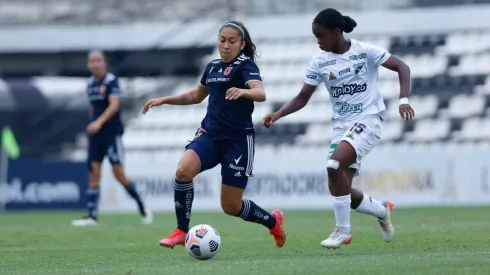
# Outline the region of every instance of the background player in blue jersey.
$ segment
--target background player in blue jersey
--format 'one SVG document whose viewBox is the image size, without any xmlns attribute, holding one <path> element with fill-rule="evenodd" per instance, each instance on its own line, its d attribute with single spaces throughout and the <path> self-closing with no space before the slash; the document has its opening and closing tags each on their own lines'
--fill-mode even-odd
<svg viewBox="0 0 490 275">
<path fill-rule="evenodd" d="M 92 74 L 88 83 L 87 94 L 90 101 L 90 123 L 87 128 L 87 132 L 89 136 L 88 165 L 90 173 L 88 195 L 88 216 L 71 222 L 73 226 L 80 226 L 97 225 L 97 213 L 100 190 L 99 186 L 100 182 L 101 166 L 103 159 L 107 156 L 112 166 L 114 175 L 118 181 L 122 184 L 130 196 L 136 201 L 140 213 L 143 217 L 142 223 L 147 224 L 152 223 L 153 217 L 149 209 L 145 207 L 141 199 L 134 186 L 125 174 L 123 163 L 124 155 L 121 139 L 124 129 L 119 109 L 120 103 L 120 90 L 117 77 L 111 73 L 107 72 L 107 65 L 103 54 L 97 50 L 89 54 L 88 67 Z"/>
<path fill-rule="evenodd" d="M 223 25 L 219 32 L 218 48 L 222 59 L 213 60 L 207 65 L 200 82 L 196 88 L 184 94 L 171 96 L 149 100 L 143 108 L 143 115 L 151 108 L 164 104 L 177 105 L 188 105 L 201 103 L 209 94 L 207 113 L 195 135 L 194 139 L 187 147 L 178 165 L 174 189 L 175 208 L 178 226 L 176 230 L 168 237 L 160 241 L 160 245 L 172 248 L 176 245 L 183 245 L 188 231 L 194 194 L 193 180 L 195 176 L 202 172 L 221 164 L 222 183 L 221 188 L 221 205 L 224 212 L 229 215 L 239 217 L 246 221 L 259 223 L 267 227 L 273 236 L 278 247 L 282 247 L 287 239 L 283 224 L 283 213 L 277 210 L 270 213 L 259 207 L 252 201 L 243 198 L 243 194 L 252 171 L 254 158 L 254 131 L 252 117 L 255 102 L 263 102 L 266 98 L 259 71 L 254 61 L 255 53 L 255 47 L 246 28 L 239 22 L 232 21 Z"/>
</svg>

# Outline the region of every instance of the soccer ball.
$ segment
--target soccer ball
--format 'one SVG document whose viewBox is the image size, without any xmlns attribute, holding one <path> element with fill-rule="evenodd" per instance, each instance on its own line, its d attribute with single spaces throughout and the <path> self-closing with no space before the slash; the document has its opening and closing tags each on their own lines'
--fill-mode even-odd
<svg viewBox="0 0 490 275">
<path fill-rule="evenodd" d="M 189 254 L 193 257 L 199 260 L 207 260 L 211 258 L 216 255 L 221 245 L 221 238 L 218 232 L 214 228 L 209 225 L 204 224 L 200 224 L 190 229 L 186 236 L 185 243 L 185 247 Z"/>
</svg>

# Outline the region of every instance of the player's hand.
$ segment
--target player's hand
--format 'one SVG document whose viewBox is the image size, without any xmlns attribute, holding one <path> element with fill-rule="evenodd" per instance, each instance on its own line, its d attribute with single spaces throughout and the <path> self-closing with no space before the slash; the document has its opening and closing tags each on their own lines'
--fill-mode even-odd
<svg viewBox="0 0 490 275">
<path fill-rule="evenodd" d="M 149 110 L 150 108 L 162 105 L 164 103 L 164 99 L 162 98 L 155 98 L 147 101 L 143 107 L 142 112 L 142 114 L 146 114 Z"/>
<path fill-rule="evenodd" d="M 225 97 L 225 99 L 230 100 L 235 100 L 240 98 L 244 96 L 246 92 L 244 90 L 236 88 L 231 88 L 227 90 Z"/>
<path fill-rule="evenodd" d="M 91 122 L 88 126 L 86 130 L 87 132 L 87 133 L 91 134 L 95 134 L 95 133 L 99 132 L 99 131 L 102 126 L 103 125 L 96 121 Z"/>
<path fill-rule="evenodd" d="M 266 115 L 263 120 L 262 124 L 267 128 L 269 128 L 275 121 L 279 120 L 280 116 L 276 113 L 273 113 Z"/>
<path fill-rule="evenodd" d="M 414 117 L 414 111 L 412 107 L 408 104 L 401 104 L 399 107 L 399 113 L 401 117 L 404 121 L 411 121 Z"/>
</svg>

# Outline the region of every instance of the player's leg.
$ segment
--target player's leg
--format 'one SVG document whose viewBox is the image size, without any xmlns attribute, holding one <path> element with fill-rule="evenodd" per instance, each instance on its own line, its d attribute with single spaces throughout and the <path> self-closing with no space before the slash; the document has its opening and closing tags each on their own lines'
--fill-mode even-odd
<svg viewBox="0 0 490 275">
<path fill-rule="evenodd" d="M 382 230 L 382 236 L 385 241 L 391 241 L 394 233 L 394 229 L 390 218 L 393 205 L 390 201 L 386 201 L 382 202 L 377 200 L 369 195 L 364 193 L 360 190 L 356 188 L 351 188 L 351 209 L 352 209 L 359 213 L 367 214 L 373 216 L 377 218 Z M 358 170 L 351 167 L 346 173 L 349 180 L 352 184 L 354 176 L 356 175 Z M 332 190 L 332 184 L 329 179 L 329 189 Z"/>
<path fill-rule="evenodd" d="M 337 248 L 343 244 L 349 244 L 352 238 L 350 230 L 350 216 L 351 194 L 351 182 L 349 181 L 348 174 L 349 166 L 356 161 L 356 154 L 354 149 L 347 141 L 340 141 L 335 150 L 328 160 L 327 165 L 328 178 L 330 185 L 330 190 L 333 197 L 333 206 L 335 217 L 336 227 L 332 234 L 320 244 L 325 247 L 330 248 Z"/>
<path fill-rule="evenodd" d="M 356 200 L 361 202 L 356 202 L 357 206 L 353 205 L 352 207 L 356 212 L 370 215 L 376 217 L 380 226 L 382 231 L 382 235 L 383 239 L 387 242 L 391 241 L 394 235 L 394 228 L 391 222 L 391 212 L 394 205 L 389 201 L 381 202 L 357 189 L 353 188 L 351 193 L 354 198 L 354 191 L 355 189 L 357 199 Z"/>
<path fill-rule="evenodd" d="M 352 179 L 348 176 L 352 174 L 351 168 L 358 169 L 361 159 L 367 155 L 374 147 L 380 139 L 381 131 L 381 121 L 379 117 L 366 117 L 350 125 L 327 162 L 327 168 L 329 180 L 332 185 L 333 204 L 336 221 L 336 227 L 331 236 L 322 242 L 322 246 L 329 248 L 337 248 L 344 244 L 350 244 L 352 237 L 350 230 L 350 211 L 352 199 L 351 194 L 351 187 Z M 356 199 L 360 200 L 360 194 L 355 192 Z"/>
<path fill-rule="evenodd" d="M 143 217 L 142 222 L 144 224 L 151 224 L 153 221 L 153 215 L 151 211 L 144 203 L 136 189 L 136 185 L 128 178 L 125 172 L 124 165 L 124 149 L 122 144 L 121 135 L 117 135 L 113 137 L 110 137 L 107 141 L 107 155 L 110 163 L 111 163 L 114 176 L 119 183 L 124 187 L 126 191 L 135 201 L 138 207 L 139 213 Z"/>
<path fill-rule="evenodd" d="M 180 160 L 176 172 L 176 177 L 174 187 L 174 196 L 175 212 L 177 220 L 177 229 L 169 236 L 159 242 L 161 246 L 172 248 L 177 245 L 184 245 L 185 237 L 189 229 L 194 192 L 193 179 L 201 172 L 212 168 L 217 165 L 214 149 L 214 145 L 212 139 L 207 135 L 203 129 L 199 129 L 194 139 L 186 148 L 186 150 Z"/>
<path fill-rule="evenodd" d="M 112 163 L 111 161 L 112 165 L 112 169 L 114 176 L 119 183 L 123 186 L 128 194 L 133 198 L 137 205 L 139 213 L 142 217 L 142 224 L 153 224 L 153 214 L 151 210 L 143 201 L 140 195 L 136 189 L 136 185 L 126 176 L 125 170 L 123 164 L 119 163 Z"/>
<path fill-rule="evenodd" d="M 89 139 L 88 154 L 87 165 L 89 172 L 89 186 L 87 190 L 87 201 L 88 215 L 80 219 L 75 220 L 71 221 L 73 226 L 86 226 L 97 225 L 98 215 L 98 205 L 100 193 L 101 164 L 105 156 L 105 152 L 102 147 L 98 138 L 91 136 Z"/>
<path fill-rule="evenodd" d="M 238 141 L 231 143 L 223 144 L 221 157 L 222 173 L 221 205 L 224 212 L 229 215 L 242 218 L 245 221 L 262 224 L 269 229 L 270 233 L 274 238 L 277 246 L 282 247 L 286 241 L 286 232 L 284 228 L 283 214 L 280 210 L 275 210 L 270 213 L 257 205 L 254 201 L 243 199 L 243 194 L 248 182 L 248 177 L 252 176 L 254 156 L 254 135 L 251 134 Z"/>
</svg>

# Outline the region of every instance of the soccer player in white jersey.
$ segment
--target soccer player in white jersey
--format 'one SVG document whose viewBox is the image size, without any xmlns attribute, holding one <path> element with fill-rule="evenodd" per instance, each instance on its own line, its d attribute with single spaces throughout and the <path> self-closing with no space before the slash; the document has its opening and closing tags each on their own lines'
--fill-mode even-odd
<svg viewBox="0 0 490 275">
<path fill-rule="evenodd" d="M 307 72 L 304 85 L 299 94 L 277 112 L 267 115 L 263 120 L 264 127 L 269 127 L 281 118 L 299 110 L 305 106 L 319 84 L 323 81 L 330 94 L 333 108 L 332 121 L 334 134 L 331 144 L 327 165 L 329 188 L 333 198 L 333 208 L 335 213 L 336 227 L 327 239 L 321 242 L 322 247 L 334 249 L 351 242 L 350 209 L 376 217 L 381 227 L 383 239 L 388 242 L 393 238 L 394 230 L 390 217 L 393 205 L 390 201 L 381 202 L 357 189 L 351 187 L 353 177 L 359 173 L 361 160 L 372 150 L 381 138 L 381 126 L 386 110 L 383 99 L 378 90 L 378 67 L 382 66 L 398 73 L 400 85 L 399 113 L 404 121 L 413 120 L 414 112 L 408 101 L 410 86 L 410 70 L 408 66 L 386 50 L 370 44 L 351 39 L 344 39 L 343 32 L 350 33 L 358 25 L 352 18 L 345 16 L 333 9 L 324 9 L 313 19 L 312 30 L 322 51 L 311 60 Z"/>
</svg>

